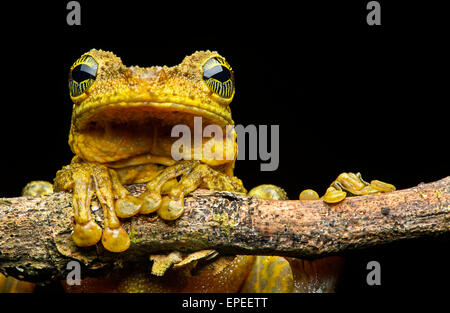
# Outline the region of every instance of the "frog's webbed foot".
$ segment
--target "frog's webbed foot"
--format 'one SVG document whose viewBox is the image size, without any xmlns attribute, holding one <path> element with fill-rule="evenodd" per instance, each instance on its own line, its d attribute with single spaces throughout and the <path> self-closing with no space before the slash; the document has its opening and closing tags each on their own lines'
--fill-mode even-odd
<svg viewBox="0 0 450 313">
<path fill-rule="evenodd" d="M 124 188 L 115 180 L 113 171 L 102 165 L 79 162 L 75 162 L 65 167 L 57 173 L 55 180 L 55 191 L 73 189 L 73 201 L 72 205 L 74 211 L 75 225 L 72 237 L 76 245 L 83 247 L 95 245 L 101 238 L 104 247 L 111 252 L 121 252 L 127 249 L 131 243 L 127 233 L 121 226 L 118 218 L 115 212 L 115 207 L 114 198 L 123 199 L 124 204 L 119 203 L 118 207 L 129 207 L 127 194 L 119 188 Z M 103 209 L 104 225 L 104 230 L 95 222 L 94 217 L 90 209 L 91 200 L 95 194 Z"/>
<path fill-rule="evenodd" d="M 156 211 L 161 218 L 165 220 L 175 220 L 184 212 L 184 196 L 189 193 L 200 187 L 204 187 L 213 190 L 240 192 L 246 192 L 241 182 L 238 178 L 229 176 L 213 169 L 207 165 L 196 161 L 183 161 L 168 167 L 160 173 L 147 184 L 145 192 L 139 197 L 142 202 L 140 213 L 147 214 Z M 178 182 L 175 178 L 181 177 Z"/>
<path fill-rule="evenodd" d="M 327 190 L 325 194 L 322 198 L 325 202 L 330 203 L 336 203 L 341 201 L 347 196 L 354 196 L 374 194 L 395 191 L 395 186 L 378 180 L 373 180 L 369 183 L 365 182 L 362 178 L 360 173 L 353 174 L 355 173 L 341 173 L 337 178 L 330 186 Z"/>
</svg>

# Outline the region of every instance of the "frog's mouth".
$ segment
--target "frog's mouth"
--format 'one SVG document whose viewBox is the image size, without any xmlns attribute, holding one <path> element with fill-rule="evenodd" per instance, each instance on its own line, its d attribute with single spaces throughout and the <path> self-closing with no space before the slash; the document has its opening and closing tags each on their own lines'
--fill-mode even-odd
<svg viewBox="0 0 450 313">
<path fill-rule="evenodd" d="M 231 114 L 226 110 L 222 111 L 206 105 L 199 106 L 189 105 L 181 103 L 165 102 L 135 101 L 131 102 L 122 102 L 88 106 L 75 108 L 74 115 L 74 125 L 79 131 L 89 127 L 93 123 L 109 123 L 119 124 L 142 123 L 153 123 L 157 122 L 164 126 L 186 125 L 191 128 L 194 126 L 194 117 L 200 117 L 203 125 L 209 125 L 214 124 L 223 128 L 227 125 L 233 125 L 234 123 L 231 118 Z"/>
<path fill-rule="evenodd" d="M 173 103 L 139 102 L 122 103 L 94 106 L 90 109 L 75 107 L 73 114 L 73 121 L 69 138 L 69 143 L 73 151 L 85 160 L 102 163 L 115 162 L 119 160 L 126 160 L 136 156 L 147 154 L 162 156 L 171 156 L 171 144 L 180 137 L 180 133 L 172 135 L 175 125 L 184 125 L 188 127 L 191 136 L 195 136 L 200 123 L 200 134 L 203 134 L 203 128 L 209 125 L 218 125 L 223 131 L 223 137 L 227 134 L 227 125 L 233 125 L 231 118 L 217 112 L 196 106 Z M 185 135 L 186 127 L 178 129 Z M 200 116 L 201 120 L 195 118 Z"/>
</svg>

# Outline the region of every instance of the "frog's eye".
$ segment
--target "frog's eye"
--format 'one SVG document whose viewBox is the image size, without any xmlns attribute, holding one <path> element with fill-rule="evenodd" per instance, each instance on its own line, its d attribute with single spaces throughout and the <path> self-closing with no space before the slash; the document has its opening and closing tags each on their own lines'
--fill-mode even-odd
<svg viewBox="0 0 450 313">
<path fill-rule="evenodd" d="M 206 84 L 212 91 L 218 95 L 223 98 L 231 98 L 234 93 L 234 77 L 233 72 L 231 67 L 223 58 L 219 57 L 213 57 L 208 60 L 203 66 L 203 78 Z"/>
<path fill-rule="evenodd" d="M 69 88 L 71 97 L 77 97 L 83 94 L 92 84 L 95 80 L 97 73 L 98 64 L 92 56 L 88 55 L 83 55 L 73 64 L 70 70 L 69 75 Z"/>
</svg>

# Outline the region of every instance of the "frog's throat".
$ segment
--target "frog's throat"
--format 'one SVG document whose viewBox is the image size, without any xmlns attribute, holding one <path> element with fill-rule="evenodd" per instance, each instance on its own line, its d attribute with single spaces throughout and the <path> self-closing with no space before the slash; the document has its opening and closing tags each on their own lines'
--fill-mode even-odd
<svg viewBox="0 0 450 313">
<path fill-rule="evenodd" d="M 225 109 L 221 110 L 215 107 L 204 105 L 192 105 L 179 103 L 165 102 L 139 101 L 135 101 L 131 102 L 121 101 L 122 102 L 101 104 L 86 106 L 75 106 L 73 114 L 74 120 L 73 120 L 75 128 L 79 130 L 85 129 L 91 122 L 111 122 L 124 123 L 134 120 L 155 119 L 165 121 L 169 124 L 173 125 L 182 124 L 190 124 L 195 116 L 202 117 L 206 124 L 215 124 L 222 127 L 234 124 L 229 111 Z"/>
</svg>

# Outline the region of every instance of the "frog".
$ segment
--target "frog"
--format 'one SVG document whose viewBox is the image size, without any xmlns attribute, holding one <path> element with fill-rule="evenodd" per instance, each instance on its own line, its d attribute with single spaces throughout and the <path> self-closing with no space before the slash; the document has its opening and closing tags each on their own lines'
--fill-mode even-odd
<svg viewBox="0 0 450 313">
<path fill-rule="evenodd" d="M 236 132 L 226 126 L 234 126 L 230 106 L 235 93 L 234 72 L 225 58 L 215 51 L 198 51 L 185 58 L 176 66 L 128 67 L 113 52 L 91 49 L 74 62 L 69 71 L 69 92 L 73 104 L 68 144 L 75 155 L 70 163 L 57 172 L 53 186 L 54 191 L 73 191 L 72 205 L 75 223 L 72 238 L 78 247 L 94 246 L 100 241 L 105 249 L 116 254 L 125 251 L 131 246 L 130 237 L 120 224 L 120 219 L 140 214 L 156 214 L 162 220 L 173 221 L 184 213 L 184 197 L 198 188 L 227 191 L 245 194 L 246 190 L 241 180 L 233 174 L 237 152 Z M 289 292 L 310 290 L 303 288 L 305 277 L 316 277 L 315 271 L 305 276 L 305 268 L 316 268 L 296 259 L 273 256 L 233 256 L 220 258 L 192 274 L 192 266 L 169 272 L 163 277 L 148 276 L 139 268 L 134 274 L 107 282 L 93 279 L 82 286 L 98 292 L 100 286 L 109 291 L 161 291 L 178 292 L 184 291 L 245 292 Z M 180 151 L 182 159 L 174 158 L 172 148 L 176 139 L 170 135 L 175 125 L 186 125 L 191 129 L 195 127 L 195 117 L 202 117 L 204 127 L 217 125 L 224 130 L 223 137 L 202 138 L 201 147 L 224 147 L 199 156 L 194 148 Z M 377 181 L 365 183 L 359 174 L 343 173 L 330 186 L 321 200 L 331 204 L 341 201 L 348 195 L 359 195 L 391 191 L 393 186 Z M 251 197 L 275 200 L 288 200 L 286 192 L 278 186 L 265 184 L 254 188 L 247 195 Z M 96 196 L 103 210 L 103 228 L 98 225 L 90 209 L 91 200 Z M 131 196 L 125 185 L 144 183 L 146 190 L 138 197 Z M 320 199 L 315 190 L 307 189 L 298 198 L 305 201 Z"/>
<path fill-rule="evenodd" d="M 75 156 L 70 163 L 57 172 L 54 181 L 54 192 L 69 190 L 73 192 L 73 211 L 75 222 L 72 238 L 78 247 L 94 246 L 101 240 L 103 247 L 110 252 L 123 252 L 130 247 L 130 237 L 120 223 L 120 218 L 128 218 L 137 214 L 155 213 L 161 218 L 168 221 L 178 219 L 183 213 L 185 196 L 199 187 L 216 190 L 247 193 L 242 181 L 233 174 L 237 152 L 236 132 L 227 126 L 234 126 L 230 106 L 235 93 L 234 72 L 224 57 L 213 51 L 198 51 L 184 58 L 180 64 L 174 66 L 128 67 L 113 52 L 91 49 L 74 62 L 69 72 L 69 85 L 70 97 L 73 103 L 71 123 L 69 134 L 69 145 Z M 173 156 L 172 146 L 178 138 L 171 136 L 171 129 L 176 125 L 186 125 L 192 130 L 195 117 L 202 117 L 202 126 L 215 125 L 225 130 L 222 137 L 202 138 L 201 147 L 224 147 L 198 156 L 196 148 L 180 150 L 182 158 L 177 161 Z M 103 210 L 103 229 L 96 222 L 90 208 L 91 200 L 96 195 Z M 131 196 L 124 185 L 146 183 L 146 190 L 138 197 Z"/>
</svg>

